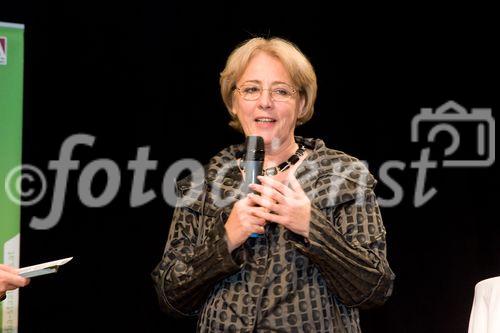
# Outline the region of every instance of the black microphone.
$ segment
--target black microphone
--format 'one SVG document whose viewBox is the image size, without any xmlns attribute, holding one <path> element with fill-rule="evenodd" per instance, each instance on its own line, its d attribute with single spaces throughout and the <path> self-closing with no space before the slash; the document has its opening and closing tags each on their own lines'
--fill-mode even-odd
<svg viewBox="0 0 500 333">
<path fill-rule="evenodd" d="M 246 151 L 244 163 L 245 177 L 245 193 L 250 192 L 249 187 L 247 187 L 251 184 L 260 184 L 260 182 L 256 177 L 262 174 L 265 153 L 264 144 L 264 139 L 260 136 L 248 136 L 246 139 Z M 254 233 L 249 237 L 257 237 L 261 236 L 261 234 Z M 254 193 L 257 193 L 255 191 L 251 191 Z"/>
</svg>

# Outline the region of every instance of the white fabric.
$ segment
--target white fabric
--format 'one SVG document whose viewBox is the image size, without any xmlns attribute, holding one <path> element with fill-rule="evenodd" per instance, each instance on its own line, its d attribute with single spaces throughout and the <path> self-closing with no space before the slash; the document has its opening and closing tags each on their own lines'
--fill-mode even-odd
<svg viewBox="0 0 500 333">
<path fill-rule="evenodd" d="M 476 284 L 475 289 L 473 305 L 471 312 L 469 323 L 468 333 L 500 333 L 500 277 L 489 278 Z"/>
</svg>

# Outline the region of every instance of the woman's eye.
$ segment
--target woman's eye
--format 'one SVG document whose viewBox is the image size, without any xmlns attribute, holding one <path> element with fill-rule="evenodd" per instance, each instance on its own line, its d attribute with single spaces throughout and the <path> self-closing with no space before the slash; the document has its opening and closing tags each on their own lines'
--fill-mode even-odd
<svg viewBox="0 0 500 333">
<path fill-rule="evenodd" d="M 260 91 L 259 87 L 252 86 L 250 87 L 244 87 L 243 90 L 244 93 L 255 93 Z"/>
<path fill-rule="evenodd" d="M 286 96 L 290 95 L 291 94 L 288 90 L 281 88 L 279 89 L 275 89 L 274 92 L 279 95 Z"/>
</svg>

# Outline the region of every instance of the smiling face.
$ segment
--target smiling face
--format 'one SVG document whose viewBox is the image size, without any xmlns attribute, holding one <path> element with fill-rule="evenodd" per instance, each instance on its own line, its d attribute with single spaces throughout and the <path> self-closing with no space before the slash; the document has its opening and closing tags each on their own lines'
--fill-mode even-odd
<svg viewBox="0 0 500 333">
<path fill-rule="evenodd" d="M 275 149 L 294 141 L 294 129 L 299 111 L 303 109 L 304 101 L 297 92 L 287 99 L 276 101 L 271 98 L 271 89 L 277 94 L 281 94 L 286 91 L 281 91 L 280 87 L 286 88 L 294 86 L 289 74 L 279 59 L 264 52 L 259 52 L 250 60 L 244 72 L 237 82 L 237 87 L 241 89 L 243 87 L 250 87 L 250 91 L 260 88 L 263 89 L 261 96 L 257 99 L 252 101 L 245 99 L 236 89 L 234 93 L 232 111 L 238 118 L 246 136 L 255 135 L 262 136 L 266 146 Z"/>
</svg>

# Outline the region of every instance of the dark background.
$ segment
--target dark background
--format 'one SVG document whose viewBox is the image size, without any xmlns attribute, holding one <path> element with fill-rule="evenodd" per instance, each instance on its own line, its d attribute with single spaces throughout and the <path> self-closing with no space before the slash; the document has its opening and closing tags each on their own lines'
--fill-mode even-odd
<svg viewBox="0 0 500 333">
<path fill-rule="evenodd" d="M 241 142 L 243 137 L 225 125 L 230 121 L 218 91 L 218 77 L 231 50 L 241 41 L 256 36 L 280 36 L 295 42 L 310 59 L 317 72 L 319 89 L 315 118 L 295 132 L 300 135 L 323 138 L 330 147 L 347 152 L 369 162 L 370 170 L 378 177 L 379 167 L 387 160 L 399 160 L 406 164 L 405 170 L 392 170 L 391 175 L 404 189 L 403 201 L 396 207 L 381 210 L 388 235 L 389 261 L 397 276 L 393 295 L 383 307 L 361 313 L 363 332 L 464 332 L 467 327 L 476 282 L 500 274 L 500 232 L 496 207 L 498 182 L 497 165 L 487 168 L 440 168 L 429 171 L 425 188 L 436 187 L 438 194 L 421 208 L 413 207 L 416 170 L 409 167 L 427 144 L 410 142 L 410 122 L 422 107 L 435 108 L 452 99 L 468 109 L 475 107 L 498 109 L 498 36 L 492 8 L 367 8 L 360 5 L 351 9 L 309 3 L 298 6 L 292 3 L 267 4 L 240 2 L 202 6 L 186 2 L 162 4 L 150 1 L 132 4 L 79 1 L 64 2 L 12 1 L 0 7 L 0 21 L 25 23 L 25 85 L 23 147 L 23 161 L 44 170 L 49 181 L 48 193 L 39 204 L 22 209 L 21 267 L 70 256 L 76 257 L 57 274 L 36 278 L 20 294 L 20 332 L 163 332 L 194 328 L 194 322 L 171 319 L 159 311 L 149 274 L 162 255 L 172 210 L 160 197 L 162 177 L 171 164 L 181 158 L 193 157 L 204 163 L 226 145 Z M 77 146 L 72 156 L 81 162 L 79 171 L 71 171 L 62 220 L 53 228 L 43 232 L 28 227 L 32 216 L 45 217 L 49 212 L 55 172 L 47 169 L 48 161 L 58 159 L 60 146 L 68 135 L 86 133 L 97 137 L 93 147 Z M 119 194 L 109 205 L 101 208 L 85 208 L 77 194 L 78 176 L 85 165 L 98 158 L 112 159 L 120 166 L 122 179 Z M 145 189 L 153 189 L 159 197 L 142 207 L 130 208 L 129 196 L 133 173 L 126 166 L 142 146 L 150 146 L 150 159 L 159 161 L 157 171 L 149 171 Z M 449 138 L 444 134 L 432 148 L 431 159 L 441 160 Z M 107 178 L 99 173 L 93 184 L 94 195 L 100 194 Z M 394 195 L 381 181 L 376 192 L 385 199 Z M 462 141 L 464 155 L 474 154 L 474 142 Z"/>
</svg>

